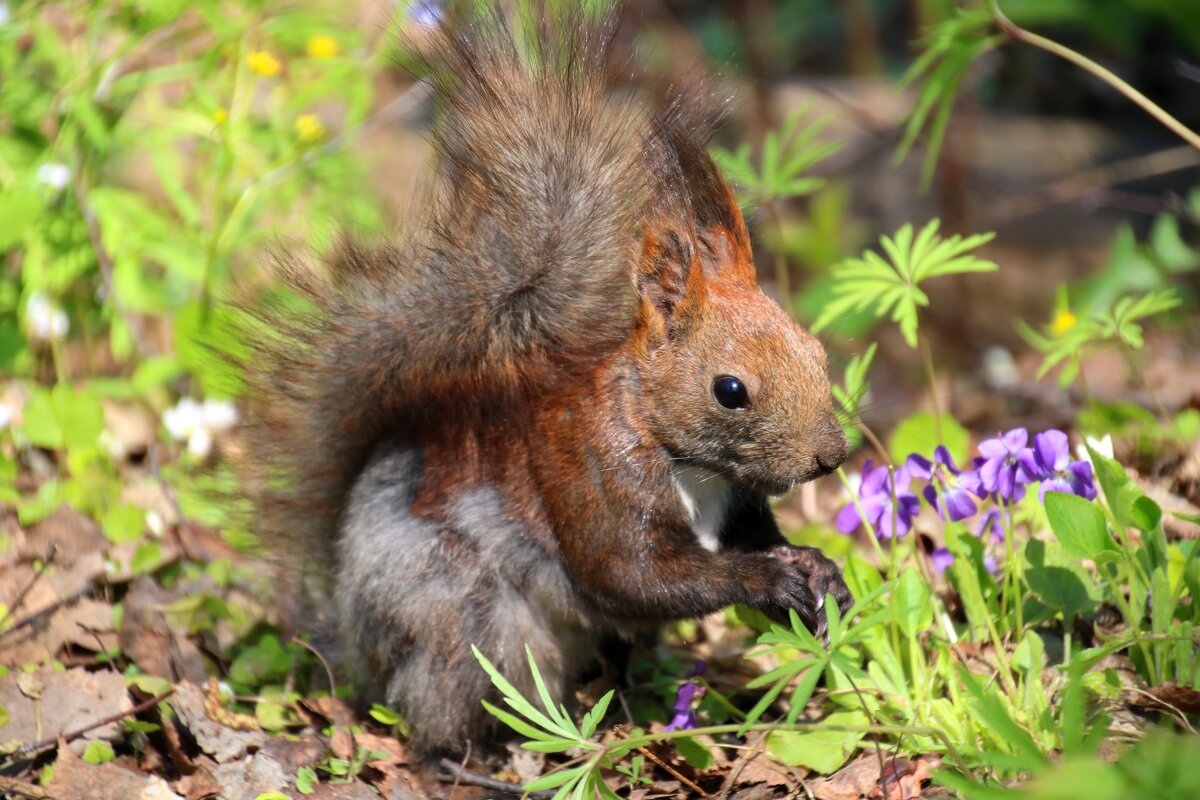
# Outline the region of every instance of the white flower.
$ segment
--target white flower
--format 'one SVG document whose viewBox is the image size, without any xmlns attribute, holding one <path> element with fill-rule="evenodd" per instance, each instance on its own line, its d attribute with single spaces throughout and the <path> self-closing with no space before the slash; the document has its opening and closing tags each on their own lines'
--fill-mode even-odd
<svg viewBox="0 0 1200 800">
<path fill-rule="evenodd" d="M 34 338 L 44 341 L 54 341 L 63 339 L 69 330 L 69 320 L 65 312 L 59 308 L 44 294 L 40 292 L 34 292 L 29 298 L 26 308 L 26 322 L 29 332 Z"/>
<path fill-rule="evenodd" d="M 66 164 L 52 162 L 41 165 L 38 169 L 35 177 L 38 182 L 51 187 L 57 191 L 63 190 L 69 183 L 71 176 L 70 168 Z"/>
<path fill-rule="evenodd" d="M 237 422 L 237 411 L 232 402 L 208 399 L 203 403 L 202 415 L 205 426 L 211 431 L 218 432 L 228 430 Z"/>
<path fill-rule="evenodd" d="M 15 409 L 5 404 L 0 404 L 0 430 L 3 430 L 9 427 L 15 415 Z"/>
<path fill-rule="evenodd" d="M 11 13 L 8 4 L 2 0 L 0 0 L 0 25 L 4 25 L 11 19 Z"/>
<path fill-rule="evenodd" d="M 161 514 L 154 510 L 150 510 L 146 512 L 145 519 L 148 528 L 154 536 L 161 537 L 166 529 L 166 524 Z"/>
<path fill-rule="evenodd" d="M 185 397 L 163 414 L 163 423 L 174 440 L 187 442 L 188 451 L 201 458 L 205 457 L 211 452 L 213 443 L 213 433 L 228 430 L 237 420 L 236 408 L 228 401 L 207 400 L 202 404 L 191 398 Z"/>
<path fill-rule="evenodd" d="M 1094 466 L 1088 446 L 1100 454 L 1110 459 L 1115 458 L 1112 438 L 1110 434 L 1106 434 L 1103 438 L 1098 440 L 1089 436 L 1085 437 L 1086 445 L 1082 444 L 1077 445 L 1076 452 L 1080 460 L 1086 461 Z"/>
<path fill-rule="evenodd" d="M 846 484 L 843 485 L 843 494 L 853 498 L 858 496 L 862 481 L 862 476 L 861 472 L 856 471 L 847 473 L 846 478 Z"/>
<path fill-rule="evenodd" d="M 204 458 L 211 452 L 213 441 L 212 433 L 206 428 L 199 428 L 192 433 L 188 438 L 187 443 L 188 450 L 194 455 L 199 458 Z"/>
<path fill-rule="evenodd" d="M 200 404 L 191 398 L 185 397 L 163 414 L 163 423 L 172 437 L 177 440 L 185 440 L 200 426 L 202 417 Z"/>
<path fill-rule="evenodd" d="M 1006 348 L 999 346 L 991 346 L 984 352 L 982 368 L 986 382 L 995 387 L 1005 387 L 1012 386 L 1018 383 L 1020 378 L 1013 356 Z"/>
</svg>

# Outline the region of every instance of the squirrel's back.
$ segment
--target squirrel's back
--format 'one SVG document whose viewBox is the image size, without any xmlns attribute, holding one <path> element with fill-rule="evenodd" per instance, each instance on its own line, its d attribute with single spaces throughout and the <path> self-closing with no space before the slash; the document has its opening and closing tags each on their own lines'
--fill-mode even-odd
<svg viewBox="0 0 1200 800">
<path fill-rule="evenodd" d="M 272 551 L 326 575 L 338 561 L 337 528 L 354 481 L 380 439 L 399 436 L 417 444 L 449 428 L 468 426 L 481 416 L 521 414 L 521 398 L 546 391 L 618 348 L 629 335 L 636 308 L 632 272 L 638 246 L 638 216 L 650 191 L 644 138 L 647 121 L 635 107 L 605 95 L 604 78 L 615 22 L 578 12 L 539 16 L 532 35 L 515 36 L 498 12 L 445 19 L 426 51 L 437 54 L 427 67 L 437 113 L 431 136 L 437 158 L 438 183 L 424 204 L 427 215 L 404 226 L 413 234 L 403 242 L 366 247 L 347 242 L 317 269 L 288 262 L 278 271 L 294 297 L 258 306 L 256 323 L 248 326 L 246 439 L 257 529 Z"/>
</svg>

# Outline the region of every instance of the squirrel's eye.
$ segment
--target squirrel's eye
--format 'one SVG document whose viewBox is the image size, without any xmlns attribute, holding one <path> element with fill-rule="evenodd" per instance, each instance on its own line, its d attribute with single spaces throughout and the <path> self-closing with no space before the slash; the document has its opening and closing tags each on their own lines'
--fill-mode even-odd
<svg viewBox="0 0 1200 800">
<path fill-rule="evenodd" d="M 732 376 L 720 376 L 715 379 L 713 385 L 713 396 L 722 407 L 733 410 L 746 408 L 749 403 L 748 394 L 744 384 L 737 378 Z"/>
</svg>

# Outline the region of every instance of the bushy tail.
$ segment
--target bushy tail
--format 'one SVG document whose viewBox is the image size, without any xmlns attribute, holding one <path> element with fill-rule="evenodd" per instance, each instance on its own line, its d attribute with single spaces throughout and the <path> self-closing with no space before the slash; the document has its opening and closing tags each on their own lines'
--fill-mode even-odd
<svg viewBox="0 0 1200 800">
<path fill-rule="evenodd" d="M 259 530 L 273 552 L 290 551 L 310 564 L 334 565 L 338 519 L 351 485 L 374 445 L 386 435 L 412 435 L 498 410 L 533 387 L 543 387 L 617 348 L 628 335 L 636 311 L 631 267 L 638 247 L 637 206 L 646 193 L 639 138 L 643 123 L 630 107 L 613 107 L 602 86 L 613 23 L 541 16 L 528 37 L 515 37 L 497 15 L 446 21 L 429 51 L 438 54 L 429 74 L 439 114 L 432 135 L 440 166 L 439 186 L 428 200 L 428 218 L 409 226 L 418 233 L 404 243 L 367 248 L 346 244 L 317 271 L 293 262 L 279 271 L 291 293 L 256 309 L 246 331 L 247 412 L 244 431 Z"/>
</svg>

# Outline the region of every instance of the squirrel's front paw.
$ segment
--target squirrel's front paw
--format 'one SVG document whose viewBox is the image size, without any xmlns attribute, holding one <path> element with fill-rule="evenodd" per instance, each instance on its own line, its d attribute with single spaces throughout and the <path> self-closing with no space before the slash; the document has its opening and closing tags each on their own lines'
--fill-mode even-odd
<svg viewBox="0 0 1200 800">
<path fill-rule="evenodd" d="M 805 577 L 806 587 L 815 601 L 812 614 L 806 615 L 797 608 L 805 622 L 818 636 L 825 635 L 827 623 L 825 614 L 821 612 L 827 594 L 832 595 L 843 615 L 853 603 L 853 598 L 836 563 L 828 558 L 816 548 L 780 545 L 767 552 L 770 556 L 792 566 Z"/>
<path fill-rule="evenodd" d="M 807 574 L 801 569 L 786 561 L 765 553 L 750 556 L 754 573 L 748 584 L 757 586 L 755 599 L 749 603 L 773 620 L 785 626 L 789 625 L 789 611 L 794 609 L 810 628 L 817 616 L 818 602 L 810 587 Z"/>
</svg>

